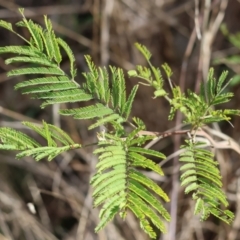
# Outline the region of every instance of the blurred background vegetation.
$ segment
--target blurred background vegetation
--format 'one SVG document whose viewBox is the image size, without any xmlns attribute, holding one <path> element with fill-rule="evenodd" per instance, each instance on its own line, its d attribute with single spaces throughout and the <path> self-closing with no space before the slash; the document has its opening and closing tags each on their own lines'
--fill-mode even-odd
<svg viewBox="0 0 240 240">
<path fill-rule="evenodd" d="M 84 54 L 90 54 L 97 65 L 115 65 L 127 70 L 133 69 L 136 64 L 147 64 L 134 47 L 135 41 L 146 45 L 153 54 L 152 63 L 158 67 L 166 61 L 174 72 L 172 81 L 183 89 L 191 88 L 198 91 L 200 82 L 205 79 L 209 66 L 215 66 L 217 75 L 224 70 L 229 69 L 229 77 L 234 77 L 234 84 L 228 87 L 235 93 L 235 97 L 228 107 L 240 109 L 240 83 L 239 79 L 240 69 L 240 34 L 234 36 L 234 40 L 230 35 L 240 31 L 240 0 L 234 0 L 67 0 L 44 0 L 40 1 L 28 0 L 0 0 L 0 19 L 14 23 L 20 20 L 17 8 L 24 7 L 26 16 L 41 24 L 43 20 L 43 15 L 47 15 L 52 20 L 55 32 L 69 43 L 75 55 L 78 72 L 77 81 L 82 82 L 81 71 L 87 71 Z M 93 148 L 67 153 L 58 157 L 52 162 L 43 161 L 37 162 L 29 158 L 16 161 L 13 153 L 0 152 L 0 240 L 75 240 L 144 240 L 149 238 L 141 230 L 133 215 L 129 214 L 125 222 L 117 218 L 103 231 L 98 234 L 93 233 L 98 219 L 98 209 L 92 209 L 89 179 L 94 170 L 96 159 L 92 154 Z M 219 161 L 225 190 L 229 199 L 231 210 L 235 212 L 236 216 L 233 226 L 228 226 L 212 217 L 202 223 L 193 214 L 193 204 L 190 196 L 184 196 L 183 190 L 178 183 L 178 164 L 175 153 L 182 140 L 178 137 L 164 139 L 155 145 L 154 149 L 164 152 L 168 157 L 163 166 L 166 176 L 160 177 L 150 172 L 145 172 L 168 192 L 172 202 L 165 206 L 171 211 L 172 221 L 169 227 L 169 234 L 157 236 L 159 240 L 240 240 L 240 157 L 234 151 L 218 150 L 216 154 Z M 58 106 L 48 108 L 43 110 L 39 108 L 40 102 L 13 90 L 13 86 L 24 79 L 6 78 L 6 72 L 11 68 L 5 65 L 4 60 L 0 55 L 0 127 L 9 126 L 26 131 L 20 121 L 32 121 L 39 122 L 43 119 L 48 122 L 60 126 L 69 133 L 76 142 L 87 143 L 94 141 L 95 135 L 93 131 L 87 131 L 87 122 L 58 116 Z M 167 118 L 169 107 L 164 100 L 153 100 L 152 88 L 140 87 L 134 105 L 133 114 L 145 121 L 149 131 L 166 131 L 173 127 L 179 127 L 181 117 L 169 122 Z M 239 142 L 240 138 L 240 118 L 233 118 L 234 129 L 227 123 L 213 126 L 219 137 L 228 135 Z M 21 40 L 5 30 L 0 28 L 0 46 L 23 44 Z M 132 79 L 127 81 L 128 91 L 138 82 Z M 68 62 L 67 57 L 61 68 L 68 70 Z M 29 36 L 25 29 L 18 29 L 25 37 Z M 30 211 L 30 206 L 35 206 L 36 213 Z M 226 28 L 219 29 L 222 23 L 226 24 Z"/>
</svg>

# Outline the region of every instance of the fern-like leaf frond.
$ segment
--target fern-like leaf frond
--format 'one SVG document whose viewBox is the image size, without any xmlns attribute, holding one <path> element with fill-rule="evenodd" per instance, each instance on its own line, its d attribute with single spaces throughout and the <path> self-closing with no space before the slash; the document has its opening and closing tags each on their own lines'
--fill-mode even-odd
<svg viewBox="0 0 240 240">
<path fill-rule="evenodd" d="M 126 215 L 128 209 L 132 211 L 140 221 L 140 224 L 144 231 L 149 234 L 150 237 L 157 237 L 152 228 L 151 224 L 155 225 L 160 231 L 164 232 L 166 231 L 162 218 L 168 221 L 170 220 L 169 214 L 158 199 L 158 196 L 165 201 L 169 201 L 169 199 L 165 192 L 154 182 L 139 171 L 136 167 L 142 167 L 151 169 L 162 175 L 163 173 L 160 167 L 151 160 L 143 156 L 144 155 L 154 156 L 160 158 L 164 158 L 165 156 L 159 152 L 129 145 L 136 137 L 137 132 L 143 127 L 140 120 L 135 119 L 138 124 L 138 128 L 125 139 L 102 133 L 99 137 L 99 147 L 94 153 L 99 155 L 99 161 L 96 167 L 98 169 L 96 174 L 91 178 L 91 184 L 94 188 L 93 196 L 95 206 L 103 205 L 100 215 L 101 221 L 95 230 L 97 231 L 101 229 L 118 213 L 123 219 Z"/>
<path fill-rule="evenodd" d="M 226 213 L 226 211 L 221 209 L 221 203 L 226 207 L 228 204 L 225 193 L 221 190 L 222 184 L 220 172 L 217 167 L 217 163 L 213 159 L 213 155 L 210 151 L 200 148 L 202 143 L 195 143 L 191 140 L 187 140 L 185 145 L 181 147 L 185 150 L 180 156 L 180 162 L 183 162 L 185 164 L 179 169 L 183 172 L 181 176 L 181 185 L 186 186 L 185 193 L 193 192 L 193 199 L 196 200 L 195 210 L 195 214 L 201 214 L 201 219 L 204 220 L 211 214 L 221 219 L 227 223 L 231 223 L 233 220 L 233 214 L 228 214 L 228 209 Z"/>
<path fill-rule="evenodd" d="M 0 149 L 5 150 L 10 150 L 21 151 L 15 156 L 18 158 L 29 156 L 33 157 L 36 161 L 46 158 L 50 161 L 58 155 L 66 151 L 73 149 L 80 148 L 81 146 L 80 144 L 76 144 L 63 130 L 57 127 L 46 123 L 44 121 L 42 126 L 28 122 L 23 122 L 23 124 L 31 129 L 35 132 L 42 136 L 46 141 L 46 146 L 43 146 L 39 143 L 24 133 L 13 129 L 4 127 L 0 129 Z M 59 144 L 64 145 L 59 147 Z"/>
</svg>

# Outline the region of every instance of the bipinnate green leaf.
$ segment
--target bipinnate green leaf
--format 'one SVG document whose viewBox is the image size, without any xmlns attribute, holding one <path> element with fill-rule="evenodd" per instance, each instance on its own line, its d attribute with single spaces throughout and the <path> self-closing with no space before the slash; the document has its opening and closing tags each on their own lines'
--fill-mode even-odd
<svg viewBox="0 0 240 240">
<path fill-rule="evenodd" d="M 32 98 L 43 100 L 42 107 L 54 104 L 65 104 L 64 109 L 59 110 L 60 114 L 78 119 L 89 119 L 93 121 L 88 128 L 91 129 L 103 126 L 105 130 L 97 133 L 98 147 L 93 153 L 99 156 L 96 166 L 96 173 L 92 178 L 90 182 L 93 188 L 94 207 L 102 206 L 99 216 L 101 220 L 95 230 L 98 231 L 105 227 L 117 214 L 124 219 L 129 209 L 138 218 L 142 229 L 152 238 L 157 238 L 156 229 L 166 233 L 164 221 L 170 221 L 170 216 L 161 200 L 169 201 L 168 196 L 160 186 L 141 172 L 142 168 L 150 170 L 163 175 L 161 167 L 157 164 L 158 160 L 167 158 L 161 152 L 145 148 L 146 141 L 152 140 L 156 136 L 142 134 L 146 129 L 144 122 L 137 118 L 130 119 L 131 111 L 137 91 L 139 85 L 134 86 L 127 97 L 126 82 L 123 69 L 114 67 L 97 67 L 89 56 L 84 56 L 89 70 L 83 74 L 84 82 L 80 84 L 74 79 L 76 75 L 75 58 L 71 49 L 65 41 L 56 37 L 50 18 L 44 17 L 45 28 L 25 18 L 23 9 L 19 9 L 24 18 L 15 25 L 25 28 L 29 31 L 30 38 L 26 39 L 13 30 L 11 23 L 0 20 L 0 26 L 6 29 L 21 38 L 24 42 L 25 46 L 10 46 L 0 47 L 0 54 L 14 54 L 5 61 L 6 64 L 19 64 L 21 68 L 9 70 L 8 76 L 23 76 L 36 75 L 31 79 L 27 79 L 15 85 L 15 89 L 20 89 L 23 94 L 31 94 Z M 229 211 L 222 208 L 228 206 L 226 195 L 222 189 L 222 182 L 218 164 L 210 150 L 203 148 L 203 143 L 198 142 L 195 133 L 206 124 L 224 121 L 230 121 L 230 115 L 240 115 L 240 111 L 236 109 L 215 109 L 214 106 L 229 102 L 234 94 L 228 91 L 227 71 L 223 72 L 218 79 L 215 78 L 213 68 L 209 70 L 207 81 L 201 85 L 199 94 L 188 90 L 185 95 L 178 86 L 172 87 L 171 97 L 164 88 L 164 80 L 160 68 L 153 66 L 150 61 L 151 54 L 145 46 L 135 43 L 137 48 L 147 60 L 148 66 L 136 66 L 136 70 L 130 70 L 127 74 L 131 77 L 137 77 L 142 80 L 141 84 L 153 87 L 154 91 L 154 97 L 164 97 L 170 104 L 169 120 L 173 119 L 175 112 L 180 111 L 184 116 L 184 122 L 191 126 L 191 132 L 187 141 L 182 147 L 183 152 L 179 160 L 183 164 L 180 169 L 182 173 L 180 179 L 181 185 L 185 187 L 185 193 L 192 193 L 192 198 L 196 203 L 194 213 L 202 215 L 200 219 L 204 220 L 213 215 L 227 223 L 232 223 L 234 215 Z M 42 145 L 26 134 L 11 128 L 0 128 L 0 149 L 18 151 L 16 158 L 31 157 L 38 161 L 45 158 L 49 161 L 66 151 L 83 147 L 79 144 L 74 142 L 68 134 L 61 129 L 44 121 L 40 124 L 26 122 L 22 123 L 43 138 L 44 144 Z M 70 75 L 61 69 L 62 55 L 62 49 L 68 57 L 70 62 Z M 162 67 L 169 82 L 173 72 L 166 63 Z M 225 31 L 231 40 L 236 42 L 236 38 Z M 130 132 L 125 126 L 133 127 Z"/>
</svg>

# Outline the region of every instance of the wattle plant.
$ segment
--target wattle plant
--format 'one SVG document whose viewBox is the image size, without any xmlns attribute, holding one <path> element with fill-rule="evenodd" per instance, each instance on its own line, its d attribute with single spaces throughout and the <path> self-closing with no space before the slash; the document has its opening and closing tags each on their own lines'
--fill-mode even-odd
<svg viewBox="0 0 240 240">
<path fill-rule="evenodd" d="M 101 206 L 100 219 L 96 231 L 100 230 L 118 214 L 124 219 L 130 210 L 139 221 L 142 229 L 152 238 L 157 238 L 156 228 L 165 233 L 166 229 L 164 221 L 170 221 L 170 216 L 163 203 L 171 200 L 159 185 L 142 173 L 140 169 L 144 168 L 155 172 L 160 175 L 164 174 L 160 166 L 150 159 L 152 157 L 164 159 L 165 155 L 157 151 L 146 148 L 146 144 L 160 135 L 146 130 L 145 123 L 141 119 L 131 116 L 132 105 L 139 85 L 135 85 L 127 97 L 123 69 L 114 67 L 104 68 L 96 67 L 89 56 L 85 56 L 89 71 L 82 74 L 86 81 L 81 85 L 75 80 L 76 72 L 74 55 L 65 41 L 57 37 L 53 31 L 51 21 L 45 16 L 45 28 L 24 17 L 23 9 L 19 9 L 24 19 L 16 24 L 19 27 L 27 28 L 30 34 L 30 39 L 26 39 L 15 31 L 10 23 L 0 20 L 0 26 L 15 34 L 24 40 L 25 44 L 20 46 L 8 46 L 0 47 L 0 54 L 13 54 L 13 57 L 6 59 L 5 64 L 23 63 L 29 66 L 8 71 L 8 76 L 30 75 L 32 78 L 15 85 L 15 89 L 19 90 L 24 94 L 30 94 L 32 98 L 42 100 L 42 108 L 54 104 L 78 102 L 90 102 L 87 107 L 60 109 L 59 114 L 79 119 L 92 119 L 93 123 L 89 126 L 90 130 L 104 125 L 108 131 L 104 130 L 97 133 L 98 147 L 94 152 L 99 160 L 96 166 L 96 173 L 92 178 L 90 182 L 93 188 L 94 207 Z M 218 163 L 214 158 L 212 151 L 204 146 L 197 138 L 198 133 L 204 125 L 211 123 L 230 120 L 230 115 L 240 115 L 240 111 L 231 109 L 215 110 L 215 106 L 230 101 L 233 96 L 231 92 L 225 92 L 227 72 L 223 72 L 218 81 L 214 77 L 214 72 L 210 68 L 207 83 L 201 85 L 201 91 L 199 95 L 189 90 L 185 95 L 178 86 L 172 88 L 169 94 L 164 88 L 164 79 L 159 68 L 153 66 L 150 61 L 151 55 L 144 45 L 136 44 L 137 48 L 147 60 L 149 67 L 139 66 L 128 72 L 129 77 L 139 78 L 144 82 L 138 82 L 153 88 L 154 98 L 164 97 L 171 107 L 168 120 L 172 120 L 176 111 L 180 111 L 184 116 L 184 121 L 190 128 L 184 132 L 188 137 L 181 147 L 182 152 L 178 160 L 182 163 L 181 170 L 181 185 L 185 187 L 185 193 L 192 193 L 193 199 L 196 203 L 194 214 L 200 214 L 203 220 L 212 214 L 230 225 L 234 217 L 233 213 L 224 209 L 228 204 L 225 194 L 222 189 L 221 176 L 218 167 Z M 45 158 L 50 161 L 58 155 L 66 151 L 85 147 L 73 141 L 68 134 L 61 129 L 44 121 L 41 126 L 27 121 L 22 123 L 40 135 L 46 140 L 46 144 L 42 145 L 31 137 L 26 134 L 8 127 L 0 127 L 0 149 L 18 151 L 16 158 L 31 156 L 37 161 Z M 69 73 L 64 72 L 61 68 L 62 50 L 68 56 L 70 64 Z M 172 73 L 168 65 L 164 64 L 162 68 L 169 80 Z M 126 126 L 131 127 L 131 132 L 125 130 Z"/>
</svg>

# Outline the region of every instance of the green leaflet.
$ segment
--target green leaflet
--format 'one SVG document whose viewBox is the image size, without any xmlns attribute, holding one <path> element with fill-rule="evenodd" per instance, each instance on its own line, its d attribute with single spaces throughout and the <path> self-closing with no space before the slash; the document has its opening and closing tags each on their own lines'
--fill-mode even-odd
<svg viewBox="0 0 240 240">
<path fill-rule="evenodd" d="M 101 194 L 101 193 L 104 189 L 108 189 L 118 184 L 124 184 L 126 183 L 125 176 L 126 178 L 126 174 L 124 173 L 120 174 L 115 175 L 108 179 L 103 182 L 97 186 L 95 188 L 92 196 L 94 197 L 95 196 Z"/>
<path fill-rule="evenodd" d="M 3 150 L 22 150 L 22 148 L 18 146 L 14 145 L 6 144 L 0 144 L 0 149 Z"/>
<path fill-rule="evenodd" d="M 97 227 L 95 229 L 96 233 L 97 232 L 106 226 L 107 223 L 113 219 L 115 215 L 119 212 L 119 205 L 114 205 L 116 206 L 109 207 L 109 210 L 108 208 L 107 214 L 104 215 L 101 220 Z"/>
<path fill-rule="evenodd" d="M 195 205 L 194 214 L 196 215 L 200 213 L 204 207 L 204 201 L 200 198 L 198 198 Z"/>
<path fill-rule="evenodd" d="M 151 237 L 149 238 L 154 238 L 154 239 L 156 238 L 156 234 L 153 230 L 153 229 L 150 224 L 148 220 L 146 219 L 144 214 L 135 203 L 130 203 L 132 204 L 128 204 L 128 206 L 130 209 L 140 221 L 140 227 Z"/>
<path fill-rule="evenodd" d="M 46 48 L 48 48 L 47 52 L 50 59 L 54 58 L 55 61 L 59 64 L 62 60 L 62 58 L 59 47 L 58 42 L 52 29 L 52 25 L 50 20 L 45 16 L 44 15 L 45 26 L 46 24 L 47 31 L 43 32 L 45 33 L 41 35 L 43 36 L 44 35 L 46 39 L 48 47 Z"/>
<path fill-rule="evenodd" d="M 164 175 L 162 170 L 159 165 L 156 164 L 152 161 L 148 159 L 137 153 L 131 152 L 129 152 L 128 157 L 132 162 L 132 166 L 139 167 L 148 168 L 156 172 L 160 175 Z"/>
<path fill-rule="evenodd" d="M 110 166 L 114 166 L 118 164 L 126 164 L 126 156 L 124 155 L 113 155 L 112 157 L 104 158 L 104 160 L 102 160 L 98 163 L 96 167 L 99 168 L 99 171 L 106 170 L 106 169 L 112 167 Z M 118 163 L 114 163 L 115 160 Z"/>
<path fill-rule="evenodd" d="M 85 89 L 86 89 L 92 94 L 94 94 L 99 95 L 97 87 L 97 82 L 99 78 L 99 74 L 97 68 L 93 62 L 90 56 L 86 54 L 85 59 L 89 69 L 89 72 L 85 73 L 83 73 L 83 77 L 84 76 L 86 80 Z M 96 90 L 96 94 L 95 92 Z"/>
<path fill-rule="evenodd" d="M 62 115 L 66 115 L 68 116 L 72 115 L 75 119 L 91 119 L 97 117 L 99 117 L 100 118 L 113 113 L 113 110 L 110 108 L 103 106 L 105 105 L 99 104 L 95 104 L 97 105 L 93 105 L 86 107 L 76 109 L 72 109 L 60 110 L 60 112 Z"/>
<path fill-rule="evenodd" d="M 47 59 L 46 59 L 39 57 L 28 57 L 22 56 L 24 57 L 16 57 L 10 58 L 6 60 L 5 61 L 6 64 L 19 63 L 30 63 L 39 64 L 51 67 L 56 67 L 56 64 L 53 63 Z"/>
<path fill-rule="evenodd" d="M 193 183 L 189 184 L 185 189 L 185 193 L 189 193 L 190 192 L 198 189 L 199 187 L 199 185 L 194 181 L 198 180 L 195 178 Z M 182 185 L 184 185 L 183 183 Z"/>
<path fill-rule="evenodd" d="M 100 160 L 99 164 L 103 162 L 105 160 L 110 159 L 108 158 L 119 157 L 125 157 L 126 155 L 126 153 L 124 149 L 119 146 L 114 146 L 111 151 L 109 148 L 109 147 L 104 148 L 100 148 L 99 151 L 94 151 L 95 155 L 97 153 L 101 153 L 101 154 L 98 159 Z M 102 151 L 103 150 L 105 151 Z"/>
<path fill-rule="evenodd" d="M 19 83 L 15 85 L 15 89 L 17 89 L 31 86 L 40 85 L 50 84 L 65 83 L 69 83 L 69 79 L 68 78 L 64 76 L 59 76 L 61 77 L 49 77 L 37 78 L 30 80 Z"/>
<path fill-rule="evenodd" d="M 25 55 L 35 57 L 44 57 L 44 54 L 39 52 L 35 49 L 33 49 L 29 46 L 7 46 L 3 47 L 0 47 L 0 54 L 7 53 L 12 53 L 21 55 Z"/>
<path fill-rule="evenodd" d="M 154 156 L 156 157 L 165 159 L 166 158 L 165 155 L 159 152 L 153 150 L 141 148 L 139 147 L 131 147 L 130 146 L 129 151 L 143 154 Z"/>
<path fill-rule="evenodd" d="M 121 174 L 125 174 L 126 170 L 125 166 L 119 165 L 123 167 L 118 168 L 113 171 L 108 172 L 104 173 L 99 173 L 94 175 L 91 180 L 90 183 L 93 187 L 94 187 L 101 183 L 101 182 L 106 180 L 116 175 Z"/>
<path fill-rule="evenodd" d="M 76 70 L 74 65 L 75 63 L 75 58 L 72 51 L 66 42 L 60 38 L 57 38 L 57 40 L 58 44 L 62 47 L 67 54 L 70 61 L 70 71 L 72 79 L 74 79 L 76 75 Z"/>
<path fill-rule="evenodd" d="M 40 31 L 41 27 L 33 22 L 32 20 L 27 20 L 24 15 L 24 10 L 20 10 L 19 12 L 20 12 L 24 20 L 16 24 L 17 26 L 26 27 L 29 31 L 31 35 L 33 40 L 34 40 L 34 47 L 36 47 L 41 51 L 43 51 L 43 44 L 42 39 L 40 33 Z"/>
<path fill-rule="evenodd" d="M 35 95 L 34 97 L 36 98 L 43 99 L 45 98 L 50 100 L 43 101 L 45 102 L 40 106 L 43 108 L 47 106 L 48 105 L 50 105 L 58 103 L 68 103 L 77 102 L 88 101 L 92 99 L 92 96 L 88 94 L 86 94 L 79 90 L 80 91 L 72 90 L 66 90 L 68 91 L 60 92 L 52 92 L 39 95 Z"/>
<path fill-rule="evenodd" d="M 138 89 L 138 85 L 135 85 L 132 90 L 126 103 L 123 109 L 123 113 L 125 114 L 125 117 L 127 120 L 131 111 L 132 106 L 136 93 Z"/>
<path fill-rule="evenodd" d="M 146 143 L 146 142 L 154 139 L 156 137 L 152 136 L 142 136 L 138 137 L 137 135 L 137 137 L 135 136 L 136 138 L 134 139 L 129 141 L 129 146 L 133 146 L 138 145 L 136 146 L 141 146 Z"/>
<path fill-rule="evenodd" d="M 108 73 L 106 69 L 107 68 L 99 68 L 99 78 L 97 82 L 96 81 L 97 89 L 99 89 L 98 93 L 99 99 L 103 102 L 108 103 L 110 98 L 109 80 Z"/>
<path fill-rule="evenodd" d="M 110 81 L 109 83 L 109 75 L 107 69 L 104 67 L 103 69 L 99 68 L 100 76 L 102 83 L 101 83 L 104 94 L 103 95 L 103 101 L 107 103 L 109 103 L 110 102 L 111 92 L 109 85 Z"/>
<path fill-rule="evenodd" d="M 94 206 L 96 207 L 98 206 L 113 196 L 114 196 L 119 193 L 125 190 L 125 182 L 120 182 L 120 184 L 116 185 L 109 189 L 107 189 L 104 191 L 99 195 L 95 196 L 94 202 Z"/>
<path fill-rule="evenodd" d="M 124 74 L 122 69 L 118 68 L 117 71 L 117 77 L 116 81 L 117 79 L 118 91 L 118 95 L 119 99 L 118 106 L 119 109 L 121 114 L 124 114 L 124 108 L 126 105 L 126 88 Z"/>
<path fill-rule="evenodd" d="M 56 92 L 50 91 L 45 93 L 35 94 L 33 96 L 34 98 L 43 99 L 49 99 L 49 103 L 51 99 L 52 99 L 55 104 L 55 100 L 59 99 L 59 102 L 56 102 L 57 103 L 66 102 L 66 101 L 68 97 L 70 100 L 73 100 L 74 99 L 77 103 L 77 101 L 81 102 L 82 101 L 87 101 L 92 100 L 92 96 L 86 93 L 80 89 L 69 89 L 71 90 L 55 91 Z M 45 104 L 44 102 L 43 106 Z"/>
<path fill-rule="evenodd" d="M 100 219 L 101 218 L 105 215 L 108 215 L 111 210 L 110 209 L 115 206 L 119 206 L 123 201 L 124 203 L 125 198 L 125 194 L 124 192 L 120 192 L 120 193 L 109 199 L 103 206 L 99 214 Z"/>
<path fill-rule="evenodd" d="M 123 70 L 115 67 L 110 67 L 110 69 L 112 73 L 112 104 L 115 109 L 119 110 L 121 114 L 123 114 L 123 110 L 126 105 L 125 106 L 126 100 L 126 90 L 125 81 L 124 77 Z"/>
<path fill-rule="evenodd" d="M 129 133 L 126 139 L 126 142 L 129 146 L 130 144 L 130 142 L 135 139 L 136 141 L 136 136 L 138 140 L 139 139 L 138 135 L 139 133 L 142 129 L 139 127 L 135 128 L 137 129 L 131 130 L 133 131 Z"/>
<path fill-rule="evenodd" d="M 94 124 L 93 124 L 88 128 L 91 129 L 95 128 L 101 125 L 103 125 L 107 123 L 115 120 L 120 118 L 121 117 L 117 114 L 112 114 L 99 120 Z"/>
<path fill-rule="evenodd" d="M 110 161 L 102 163 L 101 166 L 97 166 L 99 167 L 98 171 L 101 172 L 108 169 L 112 167 L 116 168 L 117 167 L 121 168 L 125 166 L 123 165 L 126 165 L 126 160 L 123 158 L 114 158 L 113 161 L 117 161 L 119 163 L 117 164 L 113 164 L 113 162 L 110 162 Z"/>
<path fill-rule="evenodd" d="M 100 141 L 102 142 L 99 142 L 99 145 L 108 145 L 104 147 L 101 147 L 95 150 L 94 153 L 95 154 L 109 152 L 110 152 L 112 155 L 114 150 L 114 152 L 116 151 L 120 151 L 120 152 L 125 154 L 124 148 L 121 143 L 119 144 L 115 143 L 114 145 L 109 145 L 109 144 L 108 140 L 107 142 Z M 107 136 L 108 138 L 108 135 Z"/>
<path fill-rule="evenodd" d="M 195 182 L 197 181 L 197 177 L 194 175 L 187 177 L 182 180 L 181 181 L 181 186 L 184 186 L 190 183 Z"/>
<path fill-rule="evenodd" d="M 22 94 L 34 94 L 47 93 L 53 91 L 69 90 L 74 89 L 76 88 L 75 84 L 71 82 L 66 82 L 68 83 L 60 83 L 56 86 L 52 85 L 46 86 L 37 86 L 25 88 L 26 89 L 22 90 Z"/>
<path fill-rule="evenodd" d="M 60 75 L 64 75 L 64 72 L 61 70 L 57 68 L 51 68 L 39 67 L 35 68 L 31 67 L 33 68 L 26 68 L 16 69 L 9 71 L 7 75 L 10 76 L 16 76 L 30 74 L 45 74 Z"/>
</svg>

